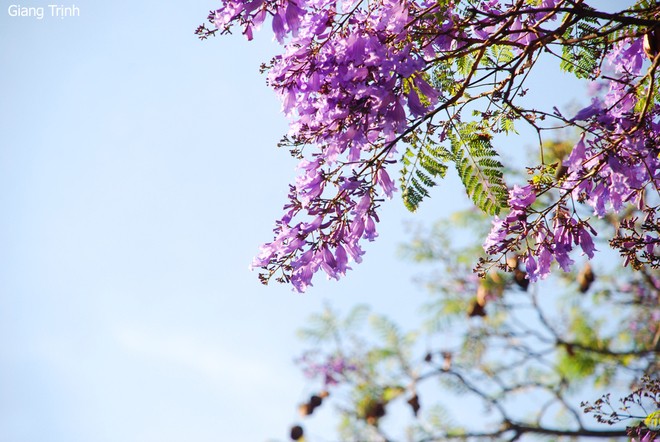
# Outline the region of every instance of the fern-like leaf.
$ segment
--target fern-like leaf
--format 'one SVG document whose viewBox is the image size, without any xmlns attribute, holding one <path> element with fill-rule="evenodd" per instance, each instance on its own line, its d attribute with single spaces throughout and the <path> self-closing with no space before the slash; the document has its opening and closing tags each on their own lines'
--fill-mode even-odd
<svg viewBox="0 0 660 442">
<path fill-rule="evenodd" d="M 563 46 L 562 60 L 560 66 L 562 70 L 572 73 L 577 77 L 586 79 L 591 78 L 598 72 L 602 57 L 607 48 L 607 40 L 603 38 L 587 38 L 585 37 L 598 35 L 600 30 L 598 20 L 593 18 L 585 18 L 573 26 L 569 27 L 564 34 L 564 39 L 569 40 L 574 39 L 581 42 L 578 44 L 567 44 Z"/>
<path fill-rule="evenodd" d="M 446 162 L 452 158 L 449 151 L 428 138 L 420 140 L 419 133 L 413 133 L 409 141 L 409 145 L 402 158 L 401 184 L 402 196 L 405 206 L 412 212 L 416 211 L 423 199 L 429 196 L 429 189 L 437 185 L 436 180 L 444 178 L 447 170 Z"/>
<path fill-rule="evenodd" d="M 498 154 L 492 146 L 491 141 L 492 136 L 476 122 L 460 123 L 450 135 L 453 158 L 460 178 L 468 195 L 479 209 L 490 215 L 498 214 L 501 209 L 506 206 L 507 190 L 503 180 L 502 165 L 497 158 Z"/>
</svg>

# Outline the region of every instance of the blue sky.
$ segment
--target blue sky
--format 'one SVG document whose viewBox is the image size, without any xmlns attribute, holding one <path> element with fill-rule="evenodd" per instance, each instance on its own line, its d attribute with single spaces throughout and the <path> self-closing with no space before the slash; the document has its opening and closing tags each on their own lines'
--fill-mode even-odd
<svg viewBox="0 0 660 442">
<path fill-rule="evenodd" d="M 339 283 L 316 279 L 314 288 L 302 296 L 281 285 L 261 286 L 248 266 L 260 243 L 268 240 L 294 174 L 295 161 L 275 146 L 287 124 L 257 67 L 278 49 L 264 31 L 250 44 L 239 35 L 199 42 L 192 33 L 217 2 L 196 0 L 184 2 L 110 2 L 77 1 L 80 17 L 10 17 L 6 0 L 0 12 L 0 344 L 0 442 L 55 442 L 246 441 L 285 440 L 289 424 L 297 420 L 296 404 L 304 400 L 309 388 L 292 362 L 301 348 L 294 331 L 327 300 L 342 310 L 362 301 L 404 323 L 413 323 L 419 302 L 427 296 L 410 281 L 419 269 L 396 258 L 397 246 L 406 240 L 404 220 L 431 221 L 466 203 L 453 177 L 412 217 L 398 199 L 384 205 L 379 241 L 368 245 L 365 261 Z M 566 103 L 573 94 L 570 89 L 560 90 Z M 21 6 L 48 7 L 36 0 Z"/>
</svg>

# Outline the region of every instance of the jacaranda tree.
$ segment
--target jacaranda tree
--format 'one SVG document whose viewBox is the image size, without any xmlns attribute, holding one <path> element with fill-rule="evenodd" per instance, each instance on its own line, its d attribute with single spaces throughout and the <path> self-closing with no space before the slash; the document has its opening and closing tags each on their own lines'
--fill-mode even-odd
<svg viewBox="0 0 660 442">
<path fill-rule="evenodd" d="M 260 278 L 266 284 L 273 278 L 304 292 L 318 270 L 337 280 L 364 255 L 361 242 L 375 240 L 379 205 L 395 193 L 397 175 L 404 204 L 414 212 L 453 165 L 475 207 L 493 218 L 483 241 L 484 256 L 474 265 L 479 276 L 487 280 L 505 270 L 529 283 L 549 277 L 555 261 L 564 272 L 572 272 L 577 252 L 593 259 L 597 234 L 622 255 L 624 264 L 644 275 L 660 266 L 660 220 L 658 215 L 660 172 L 660 109 L 656 73 L 660 60 L 660 5 L 654 0 L 621 1 L 616 11 L 598 9 L 581 0 L 225 0 L 208 16 L 209 24 L 196 29 L 201 39 L 238 30 L 251 40 L 256 29 L 267 22 L 283 51 L 262 67 L 290 120 L 290 132 L 281 140 L 299 160 L 299 174 L 291 186 L 283 215 L 276 223 L 273 240 L 263 246 L 251 266 L 261 269 Z M 531 73 L 553 61 L 559 68 L 585 82 L 586 107 L 568 115 L 551 102 L 545 107 L 529 101 Z M 522 180 L 518 171 L 503 167 L 498 155 L 507 147 L 500 142 L 524 125 L 536 132 L 537 151 Z M 561 153 L 551 141 L 572 130 L 577 142 Z M 597 219 L 615 219 L 612 228 L 597 229 Z M 561 345 L 567 353 L 576 352 L 580 345 Z"/>
<path fill-rule="evenodd" d="M 302 292 L 309 286 L 315 273 L 322 269 L 330 278 L 340 278 L 349 268 L 349 259 L 359 264 L 363 255 L 361 241 L 376 238 L 377 210 L 383 196 L 391 198 L 396 186 L 391 176 L 399 172 L 401 193 L 406 206 L 414 211 L 453 163 L 474 205 L 496 218 L 484 244 L 489 257 L 478 265 L 481 272 L 496 264 L 506 268 L 506 258 L 516 255 L 524 262 L 530 282 L 547 277 L 555 260 L 564 271 L 571 268 L 570 252 L 577 246 L 591 258 L 594 252 L 593 237 L 597 234 L 587 217 L 578 215 L 578 206 L 589 206 L 592 216 L 603 217 L 635 205 L 644 217 L 623 219 L 610 244 L 626 256 L 626 264 L 658 266 L 660 220 L 657 213 L 659 168 L 657 67 L 660 44 L 660 6 L 651 0 L 640 0 L 623 10 L 608 12 L 593 8 L 581 0 L 384 0 L 362 1 L 316 0 L 222 0 L 219 10 L 209 13 L 210 29 L 202 24 L 196 32 L 203 38 L 237 28 L 249 38 L 267 20 L 283 52 L 264 65 L 268 83 L 282 100 L 283 111 L 291 118 L 290 131 L 282 141 L 301 162 L 272 241 L 264 245 L 252 265 L 263 270 L 260 277 L 265 284 L 274 277 Z M 543 57 L 555 58 L 562 69 L 585 81 L 592 96 L 590 104 L 575 115 L 564 115 L 554 106 L 542 109 L 525 106 L 526 81 Z M 513 133 L 518 124 L 530 125 L 538 135 L 538 155 L 527 184 L 508 187 L 493 136 Z M 578 142 L 561 164 L 547 162 L 543 144 L 547 133 L 571 126 L 578 132 Z M 554 195 L 544 205 L 534 204 L 540 195 Z"/>
</svg>

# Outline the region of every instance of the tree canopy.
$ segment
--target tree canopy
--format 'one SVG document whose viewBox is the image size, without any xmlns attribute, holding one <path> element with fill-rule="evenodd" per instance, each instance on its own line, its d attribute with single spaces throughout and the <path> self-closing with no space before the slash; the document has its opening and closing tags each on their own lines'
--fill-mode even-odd
<svg viewBox="0 0 660 442">
<path fill-rule="evenodd" d="M 354 398 L 345 423 L 356 434 L 380 434 L 379 420 L 395 397 L 406 395 L 415 416 L 421 408 L 416 387 L 428 378 L 439 378 L 461 394 L 474 395 L 494 412 L 474 431 L 457 426 L 415 427 L 416 440 L 519 438 L 527 434 L 554 437 L 625 436 L 624 428 L 594 429 L 585 423 L 574 398 L 581 381 L 610 387 L 622 379 L 635 390 L 621 412 L 605 413 L 609 398 L 583 406 L 603 422 L 615 424 L 628 416 L 626 405 L 648 400 L 658 407 L 658 387 L 651 378 L 642 385 L 633 383 L 657 370 L 658 331 L 657 326 L 660 255 L 660 145 L 660 98 L 656 76 L 660 58 L 660 4 L 651 0 L 621 2 L 615 10 L 598 9 L 581 0 L 225 0 L 195 32 L 203 39 L 238 29 L 249 39 L 267 21 L 283 51 L 261 67 L 291 123 L 281 143 L 301 162 L 282 215 L 275 223 L 273 240 L 263 245 L 252 264 L 264 284 L 273 278 L 305 292 L 317 271 L 337 280 L 365 255 L 361 243 L 376 239 L 380 205 L 399 190 L 405 206 L 414 212 L 453 167 L 474 205 L 490 228 L 480 230 L 480 252 L 454 251 L 463 259 L 457 261 L 448 242 L 437 252 L 428 239 L 425 253 L 439 261 L 451 277 L 440 280 L 436 288 L 441 294 L 435 324 L 451 323 L 463 327 L 455 344 L 428 351 L 420 360 L 408 347 L 414 341 L 382 317 L 374 325 L 386 346 L 351 345 L 352 339 L 333 342 L 345 332 L 338 317 L 328 313 L 310 333 L 321 341 L 329 337 L 336 347 L 321 362 L 305 358 L 310 373 L 322 374 L 325 384 L 343 383 Z M 585 107 L 569 114 L 549 97 L 543 106 L 528 100 L 532 75 L 546 64 L 546 59 L 584 83 Z M 598 244 L 607 244 L 621 255 L 626 270 L 607 269 L 607 285 L 593 291 L 594 269 L 577 254 L 594 259 Z M 534 132 L 535 152 L 530 164 L 502 164 L 506 137 L 514 137 L 523 125 Z M 542 303 L 535 282 L 548 278 L 557 267 L 579 284 L 567 302 L 544 294 Z M 535 405 L 533 420 L 512 414 L 508 400 L 537 390 L 524 400 Z M 634 436 L 644 441 L 655 437 L 656 418 L 644 414 Z M 325 400 L 326 389 L 303 404 L 309 414 Z M 560 426 L 548 425 L 544 419 L 551 408 L 566 417 Z M 393 360 L 397 370 L 383 369 L 380 362 Z M 472 320 L 451 322 L 466 311 Z M 291 438 L 302 437 L 302 427 L 295 427 Z M 547 311 L 550 300 L 561 305 Z M 576 141 L 565 144 L 566 133 Z M 362 316 L 358 308 L 350 318 Z"/>
<path fill-rule="evenodd" d="M 660 222 L 657 216 L 659 165 L 657 72 L 660 32 L 657 27 L 660 8 L 654 1 L 640 0 L 619 11 L 609 12 L 590 7 L 584 0 L 386 0 L 364 1 L 311 0 L 223 0 L 219 9 L 209 14 L 210 28 L 202 24 L 196 32 L 202 38 L 239 28 L 249 40 L 267 18 L 283 52 L 262 66 L 269 84 L 282 100 L 282 109 L 291 119 L 289 132 L 282 141 L 300 161 L 298 175 L 291 187 L 283 215 L 276 223 L 274 240 L 265 244 L 251 266 L 261 269 L 260 278 L 265 283 L 274 278 L 304 292 L 318 270 L 337 280 L 349 270 L 349 261 L 360 263 L 364 252 L 360 242 L 375 240 L 379 205 L 397 190 L 393 177 L 399 169 L 401 195 L 406 206 L 414 211 L 453 164 L 475 206 L 496 218 L 484 244 L 488 256 L 478 267 L 480 273 L 494 265 L 506 266 L 506 258 L 516 255 L 524 262 L 530 282 L 549 276 L 553 261 L 566 271 L 574 263 L 569 253 L 576 247 L 592 258 L 596 232 L 589 219 L 636 207 L 643 216 L 624 218 L 610 242 L 632 266 L 657 265 Z M 592 102 L 574 115 L 562 115 L 556 103 L 545 108 L 529 107 L 525 101 L 529 76 L 543 58 L 555 58 L 563 70 L 585 81 Z M 497 155 L 504 148 L 493 143 L 497 134 L 513 134 L 519 124 L 530 125 L 538 135 L 538 154 L 526 183 L 506 186 L 507 175 Z M 565 157 L 549 162 L 543 145 L 551 133 L 564 128 L 575 128 L 579 140 Z M 552 194 L 543 205 L 536 203 L 540 195 Z"/>
</svg>

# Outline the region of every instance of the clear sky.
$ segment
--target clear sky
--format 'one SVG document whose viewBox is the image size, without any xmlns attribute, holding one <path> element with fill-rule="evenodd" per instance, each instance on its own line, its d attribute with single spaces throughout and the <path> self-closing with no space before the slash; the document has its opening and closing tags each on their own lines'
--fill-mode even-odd
<svg viewBox="0 0 660 442">
<path fill-rule="evenodd" d="M 279 216 L 295 166 L 287 151 L 274 147 L 287 128 L 276 100 L 257 68 L 277 50 L 268 33 L 258 33 L 255 42 L 247 43 L 240 35 L 201 42 L 192 34 L 216 1 L 76 1 L 79 17 L 51 18 L 47 1 L 33 0 L 19 5 L 44 8 L 44 18 L 10 16 L 10 2 L 2 0 L 0 22 L 0 442 L 92 442 L 245 441 L 286 440 L 289 424 L 297 419 L 296 404 L 305 398 L 307 386 L 292 361 L 301 349 L 294 331 L 327 300 L 344 311 L 353 303 L 366 302 L 402 322 L 413 321 L 419 301 L 427 296 L 410 282 L 419 269 L 396 258 L 396 247 L 407 239 L 403 221 L 413 219 L 429 222 L 466 202 L 452 179 L 412 217 L 398 199 L 384 206 L 379 240 L 368 246 L 364 262 L 339 283 L 316 278 L 315 287 L 302 296 L 281 285 L 262 287 L 248 266 L 260 243 L 270 240 L 274 219 Z"/>
</svg>

